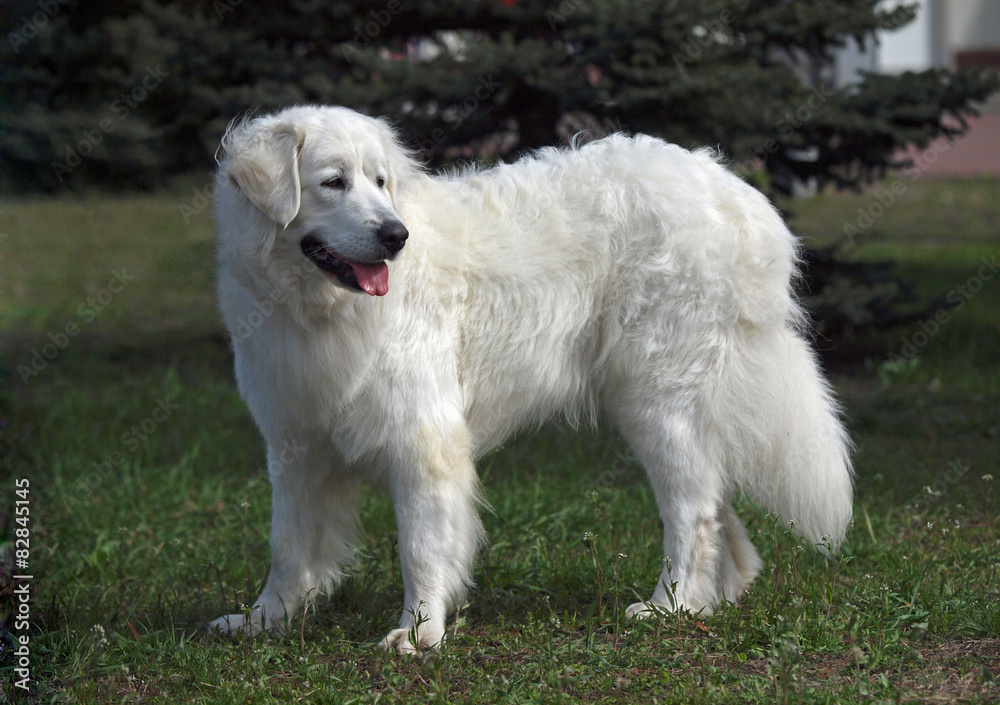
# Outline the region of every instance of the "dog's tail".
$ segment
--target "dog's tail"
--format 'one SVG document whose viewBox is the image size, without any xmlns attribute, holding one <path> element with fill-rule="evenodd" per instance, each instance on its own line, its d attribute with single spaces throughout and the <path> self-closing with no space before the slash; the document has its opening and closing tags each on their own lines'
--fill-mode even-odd
<svg viewBox="0 0 1000 705">
<path fill-rule="evenodd" d="M 822 550 L 835 550 L 843 539 L 852 514 L 852 475 L 850 463 L 850 444 L 840 417 L 840 411 L 806 341 L 794 330 L 781 328 L 743 330 L 739 344 L 742 353 L 729 359 L 717 406 L 725 416 L 721 423 L 728 453 L 727 464 L 737 485 L 751 498 L 793 525 L 793 529 Z"/>
</svg>

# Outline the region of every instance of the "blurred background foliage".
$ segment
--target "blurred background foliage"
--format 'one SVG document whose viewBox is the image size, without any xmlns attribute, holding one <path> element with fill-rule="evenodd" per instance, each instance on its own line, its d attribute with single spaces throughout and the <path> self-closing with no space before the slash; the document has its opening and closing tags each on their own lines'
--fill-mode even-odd
<svg viewBox="0 0 1000 705">
<path fill-rule="evenodd" d="M 963 115 L 998 86 L 995 76 L 968 70 L 866 76 L 859 84 L 832 90 L 825 72 L 833 49 L 909 20 L 912 8 L 879 11 L 876 0 L 655 0 L 565 0 L 561 3 L 528 3 L 515 0 L 339 2 L 299 1 L 272 4 L 237 0 L 155 2 L 143 0 L 50 1 L 46 21 L 38 23 L 41 3 L 21 1 L 8 11 L 2 84 L 4 187 L 20 191 L 90 186 L 127 190 L 154 187 L 167 175 L 208 167 L 222 132 L 232 116 L 306 102 L 340 104 L 396 119 L 407 141 L 434 165 L 459 157 L 492 156 L 558 143 L 581 130 L 647 132 L 688 147 L 709 144 L 738 162 L 755 162 L 781 186 L 792 176 L 850 186 L 883 172 L 899 148 L 961 130 Z"/>
</svg>

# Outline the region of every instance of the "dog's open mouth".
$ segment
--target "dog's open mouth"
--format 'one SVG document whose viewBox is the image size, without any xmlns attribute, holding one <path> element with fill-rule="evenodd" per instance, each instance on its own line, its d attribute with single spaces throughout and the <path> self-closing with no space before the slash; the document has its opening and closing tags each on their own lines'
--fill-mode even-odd
<svg viewBox="0 0 1000 705">
<path fill-rule="evenodd" d="M 344 284 L 359 291 L 363 291 L 372 296 L 384 296 L 388 291 L 388 267 L 385 261 L 374 263 L 364 263 L 354 262 L 343 258 L 315 237 L 307 235 L 300 243 L 301 250 L 315 265 L 324 271 L 334 275 Z"/>
</svg>

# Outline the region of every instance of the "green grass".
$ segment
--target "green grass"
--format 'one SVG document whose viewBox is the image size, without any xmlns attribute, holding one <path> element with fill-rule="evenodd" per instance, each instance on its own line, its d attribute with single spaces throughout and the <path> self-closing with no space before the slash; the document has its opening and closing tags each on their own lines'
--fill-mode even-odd
<svg viewBox="0 0 1000 705">
<path fill-rule="evenodd" d="M 491 544 L 478 558 L 474 588 L 444 649 L 415 658 L 388 656 L 371 647 L 398 619 L 402 595 L 391 505 L 376 487 L 364 497 L 361 552 L 350 577 L 288 634 L 232 643 L 205 633 L 207 620 L 252 602 L 267 574 L 269 503 L 262 443 L 234 387 L 230 359 L 213 310 L 212 230 L 207 210 L 184 222 L 179 205 L 191 203 L 191 193 L 173 196 L 27 201 L 5 204 L 0 289 L 4 332 L 2 469 L 0 611 L 9 630 L 14 519 L 14 478 L 31 482 L 31 693 L 16 692 L 9 649 L 0 652 L 0 702 L 540 702 L 713 703 L 996 702 L 1000 697 L 1000 462 L 1000 288 L 993 278 L 902 368 L 886 361 L 913 329 L 887 332 L 883 352 L 835 376 L 858 448 L 855 517 L 841 560 L 832 563 L 802 546 L 783 525 L 743 501 L 738 508 L 764 560 L 764 570 L 741 605 L 727 605 L 709 619 L 682 614 L 647 623 L 623 623 L 622 607 L 649 594 L 660 568 L 660 529 L 652 493 L 621 442 L 610 432 L 575 434 L 554 427 L 511 442 L 479 464 L 491 510 L 483 515 Z M 914 183 L 878 224 L 878 239 L 857 248 L 857 256 L 890 256 L 928 295 L 944 293 L 974 275 L 981 257 L 1000 253 L 1000 187 L 996 181 Z M 839 234 L 842 222 L 870 197 L 833 194 L 794 204 L 798 229 L 824 241 Z M 120 268 L 136 277 L 88 322 L 78 309 Z M 72 321 L 81 329 L 33 376 L 17 372 Z"/>
</svg>

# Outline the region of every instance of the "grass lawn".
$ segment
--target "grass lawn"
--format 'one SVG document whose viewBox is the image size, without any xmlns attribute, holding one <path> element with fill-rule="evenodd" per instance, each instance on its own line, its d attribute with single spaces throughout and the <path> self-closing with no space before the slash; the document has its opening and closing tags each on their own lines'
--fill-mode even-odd
<svg viewBox="0 0 1000 705">
<path fill-rule="evenodd" d="M 378 488 L 364 495 L 362 552 L 342 588 L 287 634 L 229 643 L 204 631 L 208 620 L 252 602 L 267 575 L 269 507 L 263 445 L 237 393 L 213 298 L 213 231 L 208 210 L 198 210 L 194 191 L 148 197 L 24 200 L 2 204 L 0 303 L 2 334 L 0 549 L 0 702 L 420 702 L 711 703 L 998 702 L 1000 691 L 1000 275 L 980 276 L 983 261 L 1000 256 L 1000 181 L 961 182 L 911 182 L 850 250 L 851 256 L 895 258 L 924 295 L 971 292 L 934 332 L 929 324 L 885 332 L 881 351 L 834 375 L 858 447 L 855 519 L 839 562 L 829 562 L 801 544 L 781 523 L 742 501 L 738 509 L 764 559 L 764 570 L 740 605 L 726 605 L 710 618 L 680 614 L 654 622 L 623 623 L 623 606 L 649 595 L 660 567 L 660 527 L 651 491 L 621 442 L 609 432 L 574 433 L 555 427 L 511 442 L 479 464 L 491 512 L 483 514 L 490 541 L 477 562 L 475 587 L 442 651 L 404 659 L 371 648 L 398 619 L 402 590 L 390 503 Z M 872 205 L 875 194 L 823 196 L 793 203 L 795 229 L 818 242 L 828 242 Z M 28 571 L 15 568 L 16 499 L 30 502 Z M 17 688 L 16 639 L 29 638 L 30 691 Z M 30 628 L 17 627 L 14 600 L 28 587 Z M 10 575 L 28 572 L 34 578 L 11 583 Z M 16 479 L 30 482 L 18 497 Z"/>
</svg>

